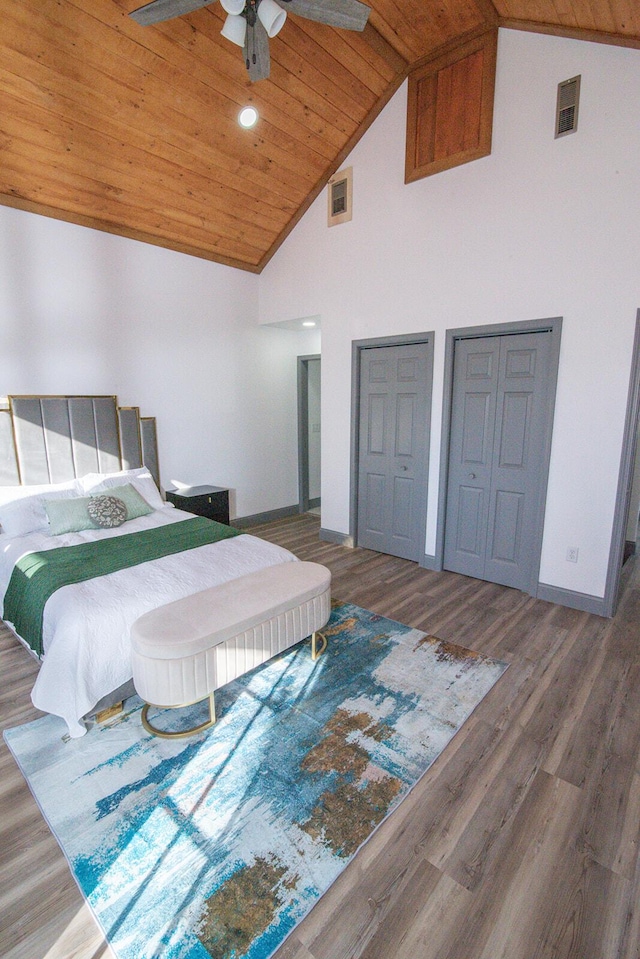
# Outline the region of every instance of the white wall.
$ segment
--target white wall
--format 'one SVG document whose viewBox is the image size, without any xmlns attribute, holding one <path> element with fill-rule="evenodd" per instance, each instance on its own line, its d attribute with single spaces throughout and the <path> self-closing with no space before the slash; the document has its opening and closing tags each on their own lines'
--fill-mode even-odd
<svg viewBox="0 0 640 959">
<path fill-rule="evenodd" d="M 404 181 L 406 86 L 401 89 L 344 163 L 354 168 L 354 211 L 351 223 L 327 228 L 325 194 L 319 197 L 260 277 L 260 322 L 317 313 L 322 316 L 322 526 L 342 534 L 349 531 L 349 477 L 351 341 L 360 338 L 434 330 L 436 347 L 429 502 L 426 553 L 435 551 L 445 331 L 450 328 L 559 316 L 564 317 L 556 410 L 540 579 L 543 583 L 600 597 L 604 594 L 620 457 L 636 311 L 640 303 L 640 123 L 640 51 L 505 30 L 500 31 L 492 156 L 405 186 Z M 557 83 L 578 74 L 582 76 L 579 128 L 574 135 L 553 139 Z M 568 546 L 579 548 L 578 564 L 565 561 Z"/>
<path fill-rule="evenodd" d="M 0 207 L 0 393 L 115 393 L 122 405 L 138 405 L 143 415 L 156 415 L 163 485 L 177 480 L 189 485 L 209 483 L 232 488 L 232 515 L 243 516 L 298 503 L 297 473 L 296 356 L 318 351 L 318 335 L 258 327 L 258 276 L 181 254 L 6 207 Z"/>
</svg>

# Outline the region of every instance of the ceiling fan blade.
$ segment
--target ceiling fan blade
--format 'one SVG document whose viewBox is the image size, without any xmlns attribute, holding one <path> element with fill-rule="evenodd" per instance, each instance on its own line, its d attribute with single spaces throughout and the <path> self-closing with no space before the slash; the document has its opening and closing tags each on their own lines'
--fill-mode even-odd
<svg viewBox="0 0 640 959">
<path fill-rule="evenodd" d="M 245 64 L 252 82 L 268 78 L 270 74 L 270 62 L 269 39 L 266 31 L 260 20 L 256 18 L 253 25 L 248 23 L 244 47 Z"/>
<path fill-rule="evenodd" d="M 149 3 L 129 14 L 132 18 L 142 25 L 148 25 L 160 22 L 187 14 L 210 4 L 215 0 L 153 0 Z"/>
<path fill-rule="evenodd" d="M 285 9 L 302 17 L 339 28 L 362 31 L 366 25 L 370 12 L 370 8 L 357 0 L 279 0 Z"/>
</svg>

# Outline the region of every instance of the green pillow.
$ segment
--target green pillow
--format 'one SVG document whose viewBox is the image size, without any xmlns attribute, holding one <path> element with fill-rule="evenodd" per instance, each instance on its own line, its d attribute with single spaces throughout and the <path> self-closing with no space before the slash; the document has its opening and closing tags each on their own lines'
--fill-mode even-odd
<svg viewBox="0 0 640 959">
<path fill-rule="evenodd" d="M 43 500 L 49 521 L 49 531 L 51 535 L 60 535 L 64 533 L 101 528 L 89 516 L 88 507 L 91 500 L 97 497 L 75 497 L 67 499 L 55 499 Z M 152 513 L 153 509 L 136 489 L 130 483 L 108 489 L 109 494 L 115 496 L 125 504 L 127 512 L 127 521 Z"/>
<path fill-rule="evenodd" d="M 88 506 L 90 497 L 75 497 L 68 499 L 56 499 L 44 500 L 44 505 L 49 521 L 49 531 L 51 535 L 59 535 L 69 532 L 75 532 L 90 529 L 97 529 L 98 527 L 91 519 L 88 513 Z"/>
<path fill-rule="evenodd" d="M 124 502 L 127 509 L 127 520 L 131 520 L 152 513 L 153 509 L 133 485 L 129 484 L 111 487 L 101 492 L 100 495 L 106 494 L 116 497 Z M 95 490 L 92 495 L 96 496 L 97 494 Z"/>
</svg>

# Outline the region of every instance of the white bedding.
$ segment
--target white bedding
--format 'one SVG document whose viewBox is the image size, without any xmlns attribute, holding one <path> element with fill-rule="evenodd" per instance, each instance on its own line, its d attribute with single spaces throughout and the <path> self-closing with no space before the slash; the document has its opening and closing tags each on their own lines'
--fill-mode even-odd
<svg viewBox="0 0 640 959">
<path fill-rule="evenodd" d="M 81 719 L 103 698 L 131 678 L 129 631 L 134 620 L 149 610 L 203 589 L 270 565 L 297 560 L 288 550 L 245 533 L 214 544 L 199 547 L 57 590 L 45 605 L 43 637 L 44 652 L 40 670 L 32 692 L 32 701 L 37 708 L 64 718 L 72 737 L 82 736 L 87 729 Z M 36 531 L 23 536 L 0 535 L 0 597 L 4 596 L 14 564 L 26 553 L 126 534 L 188 519 L 193 515 L 168 505 L 114 529 L 92 530 L 55 536 Z"/>
</svg>

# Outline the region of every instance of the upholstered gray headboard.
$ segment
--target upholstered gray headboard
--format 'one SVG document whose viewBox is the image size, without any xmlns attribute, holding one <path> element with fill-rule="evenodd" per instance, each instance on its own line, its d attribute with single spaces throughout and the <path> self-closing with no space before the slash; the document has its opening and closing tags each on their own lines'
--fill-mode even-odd
<svg viewBox="0 0 640 959">
<path fill-rule="evenodd" d="M 0 410 L 0 486 L 43 484 L 63 482 L 90 472 L 114 472 L 146 465 L 159 487 L 160 483 L 155 417 L 141 417 L 137 407 L 119 407 L 115 396 L 18 396 L 12 395 Z"/>
</svg>

